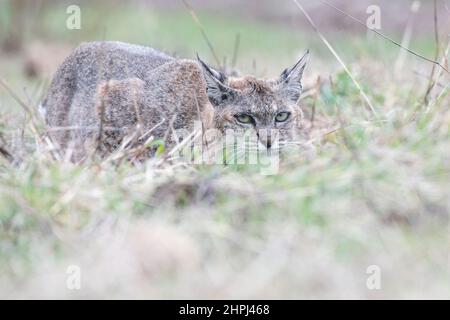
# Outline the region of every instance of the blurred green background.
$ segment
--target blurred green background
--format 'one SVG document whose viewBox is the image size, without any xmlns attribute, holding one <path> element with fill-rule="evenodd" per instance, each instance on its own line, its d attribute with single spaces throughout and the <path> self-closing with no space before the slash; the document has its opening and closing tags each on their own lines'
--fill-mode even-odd
<svg viewBox="0 0 450 320">
<path fill-rule="evenodd" d="M 150 0 L 146 1 L 102 1 L 0 0 L 0 40 L 2 44 L 1 58 L 5 60 L 5 55 L 25 50 L 35 60 L 52 58 L 55 63 L 60 61 L 57 48 L 67 47 L 67 51 L 82 42 L 102 39 L 123 41 L 152 46 L 185 57 L 193 57 L 196 51 L 215 63 L 199 29 L 181 0 L 173 1 Z M 289 0 L 281 1 L 275 6 L 269 1 L 209 1 L 195 0 L 189 2 L 199 18 L 221 61 L 230 64 L 233 59 L 237 42 L 236 66 L 244 72 L 255 72 L 261 75 L 277 72 L 296 59 L 305 49 L 310 48 L 321 65 L 335 64 L 335 60 L 324 46 L 293 2 Z M 320 2 L 300 1 L 338 52 L 350 61 L 369 55 L 389 64 L 398 53 L 398 48 L 385 40 L 369 32 L 362 26 Z M 422 1 L 417 12 L 411 13 L 411 1 L 400 0 L 393 4 L 383 1 L 332 1 L 335 5 L 365 22 L 370 15 L 366 12 L 369 5 L 380 5 L 381 31 L 400 41 L 410 23 L 413 39 L 409 44 L 411 48 L 429 57 L 434 51 L 432 1 Z M 65 26 L 69 15 L 66 11 L 68 6 L 77 4 L 81 10 L 81 30 L 70 30 Z M 440 3 L 439 17 L 442 31 L 448 26 L 448 9 L 445 3 Z M 46 54 L 41 50 L 32 51 L 38 43 L 47 50 Z"/>
</svg>

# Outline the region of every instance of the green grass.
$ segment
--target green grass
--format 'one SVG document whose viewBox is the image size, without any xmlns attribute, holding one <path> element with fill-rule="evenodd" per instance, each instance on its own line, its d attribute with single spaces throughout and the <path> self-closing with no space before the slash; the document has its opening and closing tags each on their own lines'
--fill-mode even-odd
<svg viewBox="0 0 450 320">
<path fill-rule="evenodd" d="M 53 160 L 45 145 L 38 147 L 29 121 L 23 121 L 23 111 L 4 90 L 0 91 L 0 132 L 7 142 L 6 146 L 19 160 L 13 164 L 0 157 L 0 297 L 114 298 L 119 297 L 167 298 L 448 298 L 450 278 L 448 266 L 450 191 L 450 103 L 448 89 L 436 88 L 430 96 L 434 99 L 441 91 L 443 96 L 426 107 L 423 102 L 424 82 L 409 74 L 397 75 L 391 67 L 379 63 L 373 50 L 364 46 L 365 40 L 349 39 L 346 44 L 336 37 L 335 42 L 356 72 L 358 79 L 381 116 L 377 121 L 365 109 L 358 91 L 343 70 L 332 71 L 333 87 L 325 79 L 316 101 L 317 117 L 325 122 L 323 129 L 311 131 L 317 153 L 312 157 L 294 153 L 284 158 L 277 174 L 265 176 L 253 167 L 177 165 L 169 160 L 157 165 L 153 159 L 142 165 L 120 164 L 98 160 L 80 165 Z M 123 8 L 111 11 L 104 20 L 95 22 L 96 12 L 87 11 L 82 31 L 71 33 L 58 28 L 64 20 L 56 7 L 44 14 L 37 38 L 43 41 L 76 43 L 81 40 L 98 39 L 103 24 L 107 26 L 106 38 L 148 44 L 190 55 L 195 51 L 209 52 L 187 13 L 150 13 Z M 201 12 L 200 17 L 210 37 L 221 54 L 231 55 L 235 33 L 239 31 L 242 37 L 242 65 L 247 65 L 257 55 L 269 70 L 278 70 L 281 56 L 286 61 L 307 46 L 316 46 L 315 62 L 304 75 L 310 82 L 316 66 L 331 65 L 329 54 L 312 35 L 296 34 L 285 29 L 227 17 L 213 17 Z M 1 69 L 21 97 L 26 98 L 21 88 L 37 85 L 20 75 L 21 57 L 8 57 L 0 62 Z M 71 265 L 81 266 L 82 290 L 71 291 L 66 288 L 67 268 Z M 381 290 L 368 290 L 366 270 L 372 264 L 381 268 Z M 308 117 L 314 99 L 308 95 L 302 102 Z M 395 56 L 388 43 L 385 51 Z M 341 125 L 346 128 L 326 134 Z M 443 75 L 440 82 L 448 81 L 448 75 Z"/>
</svg>

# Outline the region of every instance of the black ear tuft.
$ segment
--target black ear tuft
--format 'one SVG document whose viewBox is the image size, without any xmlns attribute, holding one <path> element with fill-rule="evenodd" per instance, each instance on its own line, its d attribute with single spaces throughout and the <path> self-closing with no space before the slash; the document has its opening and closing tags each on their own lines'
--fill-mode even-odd
<svg viewBox="0 0 450 320">
<path fill-rule="evenodd" d="M 298 60 L 296 64 L 291 67 L 284 70 L 281 74 L 279 80 L 279 87 L 285 97 L 289 99 L 294 102 L 297 102 L 299 98 L 302 91 L 302 86 L 301 82 L 304 69 L 307 63 L 309 56 L 309 50 L 307 50 L 305 54 Z"/>
<path fill-rule="evenodd" d="M 206 91 L 209 99 L 211 103 L 215 106 L 217 106 L 224 102 L 229 100 L 235 96 L 235 91 L 226 85 L 227 79 L 226 75 L 223 73 L 214 69 L 201 60 L 197 53 L 197 59 L 202 70 L 206 84 Z"/>
</svg>

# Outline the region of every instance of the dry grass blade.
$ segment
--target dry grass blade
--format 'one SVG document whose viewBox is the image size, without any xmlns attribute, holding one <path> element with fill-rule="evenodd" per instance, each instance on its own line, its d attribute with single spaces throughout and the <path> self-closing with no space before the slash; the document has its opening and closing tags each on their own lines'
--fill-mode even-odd
<svg viewBox="0 0 450 320">
<path fill-rule="evenodd" d="M 317 99 L 319 95 L 320 90 L 321 82 L 320 76 L 318 76 L 314 87 L 313 99 L 312 110 L 310 121 L 311 123 L 310 128 L 311 130 L 314 126 L 314 125 L 316 110 Z"/>
<path fill-rule="evenodd" d="M 297 0 L 293 0 L 297 6 L 302 12 L 314 30 L 322 41 L 327 47 L 342 66 L 355 85 L 358 90 L 365 101 L 374 115 L 377 116 L 377 113 L 365 92 L 363 90 L 359 83 L 350 71 L 346 65 L 331 45 L 321 32 L 318 29 L 316 25 L 308 14 L 303 7 L 299 4 Z"/>
<path fill-rule="evenodd" d="M 412 34 L 414 25 L 414 20 L 416 15 L 419 10 L 420 6 L 420 2 L 416 1 L 413 1 L 410 7 L 410 11 L 406 27 L 403 36 L 401 43 L 402 48 L 403 47 L 408 47 L 411 41 Z M 396 60 L 394 69 L 396 70 L 396 73 L 399 73 L 402 69 L 403 68 L 407 52 L 408 51 L 402 50 L 400 50 L 398 56 Z"/>
<path fill-rule="evenodd" d="M 321 2 L 329 7 L 330 7 L 342 14 L 350 18 L 367 29 L 370 30 L 375 33 L 397 46 L 418 57 L 422 59 L 437 65 L 448 73 L 449 73 L 448 69 L 445 67 L 439 62 L 435 60 L 430 59 L 406 47 L 375 29 L 367 27 L 367 25 L 358 19 L 349 14 L 330 3 L 326 1 L 320 0 Z M 296 0 L 293 1 L 297 2 Z"/>
<path fill-rule="evenodd" d="M 207 36 L 202 24 L 201 23 L 195 12 L 188 2 L 186 0 L 182 0 L 187 10 L 188 10 L 192 17 L 195 23 L 199 29 L 212 54 L 216 62 L 217 66 L 221 66 L 220 60 L 213 46 L 209 40 L 208 36 Z"/>
<path fill-rule="evenodd" d="M 9 161 L 13 161 L 13 157 L 11 153 L 4 148 L 5 147 L 0 146 L 0 155 L 1 155 Z"/>
<path fill-rule="evenodd" d="M 5 88 L 5 89 L 12 98 L 23 108 L 30 117 L 34 117 L 32 116 L 34 115 L 30 107 L 16 94 L 6 82 L 6 81 L 1 78 L 0 79 L 0 85 Z"/>
<path fill-rule="evenodd" d="M 35 121 L 35 115 L 31 108 L 18 96 L 6 82 L 5 80 L 0 77 L 0 85 L 5 88 L 5 89 L 8 93 L 25 111 L 30 117 L 31 124 L 30 128 L 36 139 L 42 144 L 42 140 L 39 133 L 38 132 L 37 127 Z"/>
<path fill-rule="evenodd" d="M 148 135 L 149 134 L 154 130 L 163 124 L 166 120 L 164 117 L 161 121 L 151 128 L 144 133 L 139 137 L 139 140 L 141 140 L 147 137 Z"/>
<path fill-rule="evenodd" d="M 440 46 L 439 39 L 438 27 L 437 8 L 437 0 L 434 0 L 434 24 L 435 46 L 435 59 L 436 61 L 439 57 Z M 436 64 L 433 64 L 429 78 L 429 79 L 426 91 L 423 100 L 426 105 L 429 103 L 429 96 L 431 92 L 434 87 L 436 82 L 434 78 L 436 66 Z"/>
<path fill-rule="evenodd" d="M 416 70 L 415 71 L 414 69 L 413 74 L 421 78 L 429 80 L 427 79 L 429 79 L 429 75 L 427 75 Z M 442 88 L 440 89 L 445 88 L 445 85 L 440 82 L 436 82 L 435 85 L 437 87 Z"/>
<path fill-rule="evenodd" d="M 432 106 L 436 104 L 445 94 L 447 94 L 449 87 L 450 89 L 450 84 L 444 85 L 440 84 L 439 81 L 442 74 L 442 69 L 439 69 L 437 72 L 435 77 L 433 81 L 434 82 L 433 86 L 438 86 L 443 89 L 442 90 L 434 99 L 429 99 L 426 105 L 426 107 L 425 111 L 428 112 Z M 441 58 L 442 63 L 447 63 L 447 59 L 450 49 L 450 39 L 444 51 L 444 53 L 442 59 Z M 420 104 L 415 110 L 414 112 L 418 112 L 417 111 L 420 106 Z"/>
<path fill-rule="evenodd" d="M 168 156 L 172 156 L 179 150 L 185 146 L 190 142 L 195 140 L 199 137 L 200 137 L 201 132 L 195 131 L 193 131 L 185 138 L 172 149 L 168 154 Z"/>
<path fill-rule="evenodd" d="M 104 125 L 105 105 L 105 98 L 102 98 L 101 102 L 99 106 L 100 111 L 99 114 L 100 120 L 99 118 L 99 123 L 96 140 L 96 147 L 94 151 L 95 152 L 96 152 L 100 151 L 102 142 L 102 138 L 104 130 Z M 108 82 L 106 83 L 105 92 L 107 93 L 109 90 L 109 86 Z"/>
</svg>

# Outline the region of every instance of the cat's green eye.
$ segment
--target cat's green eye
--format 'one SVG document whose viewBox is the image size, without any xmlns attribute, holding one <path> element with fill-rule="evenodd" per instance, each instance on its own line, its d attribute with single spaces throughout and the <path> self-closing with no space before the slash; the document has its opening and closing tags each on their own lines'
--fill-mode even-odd
<svg viewBox="0 0 450 320">
<path fill-rule="evenodd" d="M 290 112 L 279 112 L 275 117 L 275 121 L 278 122 L 284 122 L 288 120 L 290 116 Z"/>
<path fill-rule="evenodd" d="M 239 114 L 235 115 L 236 120 L 241 123 L 245 124 L 249 124 L 254 122 L 253 118 L 250 116 L 246 114 Z"/>
</svg>

